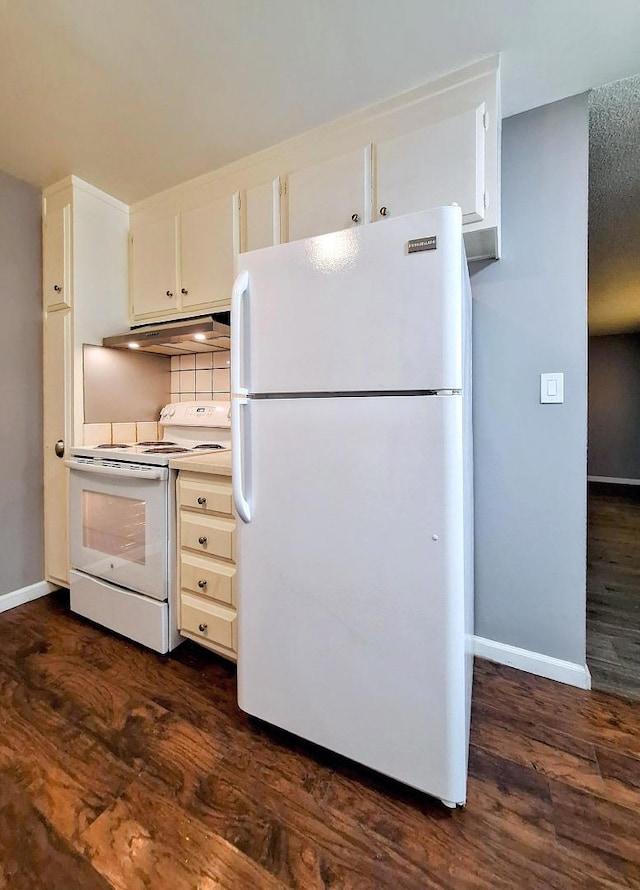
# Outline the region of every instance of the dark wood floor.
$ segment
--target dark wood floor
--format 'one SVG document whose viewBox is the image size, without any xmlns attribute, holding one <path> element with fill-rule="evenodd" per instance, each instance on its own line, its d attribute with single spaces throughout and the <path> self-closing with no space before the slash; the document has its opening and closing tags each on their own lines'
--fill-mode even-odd
<svg viewBox="0 0 640 890">
<path fill-rule="evenodd" d="M 68 614 L 63 597 L 55 595 L 0 615 L 0 888 L 41 890 L 192 890 L 274 888 L 386 888 L 414 890 L 429 888 L 640 888 L 640 706 L 606 694 L 584 692 L 482 661 L 476 670 L 468 807 L 450 814 L 439 803 L 278 732 L 266 729 L 237 710 L 234 667 L 187 643 L 169 659 L 155 655 Z"/>
<path fill-rule="evenodd" d="M 636 487 L 590 484 L 588 506 L 587 630 L 587 658 L 594 688 L 618 693 L 640 702 L 640 491 Z"/>
</svg>

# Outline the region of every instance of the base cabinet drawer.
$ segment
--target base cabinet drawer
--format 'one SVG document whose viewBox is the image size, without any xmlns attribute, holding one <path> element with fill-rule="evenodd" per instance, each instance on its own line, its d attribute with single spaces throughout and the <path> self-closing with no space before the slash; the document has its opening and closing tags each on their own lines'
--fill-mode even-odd
<svg viewBox="0 0 640 890">
<path fill-rule="evenodd" d="M 235 605 L 234 586 L 235 574 L 236 570 L 234 566 L 217 561 L 210 556 L 200 557 L 183 552 L 181 554 L 181 586 L 183 590 L 188 591 L 231 605 Z"/>
<path fill-rule="evenodd" d="M 234 520 L 194 514 L 185 511 L 180 513 L 180 538 L 181 546 L 200 552 L 233 560 L 235 524 Z"/>
<path fill-rule="evenodd" d="M 211 512 L 232 514 L 232 487 L 230 481 L 208 479 L 200 474 L 187 474 L 181 473 L 179 480 L 179 497 L 181 506 L 201 512 Z"/>
<path fill-rule="evenodd" d="M 181 625 L 180 629 L 204 641 L 212 643 L 233 651 L 237 652 L 237 637 L 236 614 L 235 610 L 182 593 L 181 600 Z"/>
</svg>

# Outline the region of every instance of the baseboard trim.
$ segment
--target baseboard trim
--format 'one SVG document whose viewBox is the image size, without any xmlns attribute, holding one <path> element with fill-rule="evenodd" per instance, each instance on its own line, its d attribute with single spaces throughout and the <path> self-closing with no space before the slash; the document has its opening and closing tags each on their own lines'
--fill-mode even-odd
<svg viewBox="0 0 640 890">
<path fill-rule="evenodd" d="M 58 588 L 54 585 L 46 581 L 40 581 L 26 587 L 0 595 L 0 612 L 6 611 L 46 595 Z"/>
<path fill-rule="evenodd" d="M 478 657 L 521 670 L 546 678 L 587 690 L 591 688 L 591 677 L 587 665 L 565 661 L 536 652 L 475 636 L 474 641 L 474 654 Z"/>
<path fill-rule="evenodd" d="M 600 483 L 620 485 L 631 485 L 636 486 L 640 485 L 640 479 L 596 476 L 588 476 L 586 481 Z"/>
</svg>

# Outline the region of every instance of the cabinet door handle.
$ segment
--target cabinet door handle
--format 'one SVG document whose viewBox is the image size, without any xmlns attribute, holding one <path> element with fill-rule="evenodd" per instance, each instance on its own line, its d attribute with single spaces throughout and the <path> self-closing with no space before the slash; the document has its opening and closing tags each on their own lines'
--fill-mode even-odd
<svg viewBox="0 0 640 890">
<path fill-rule="evenodd" d="M 59 439 L 55 444 L 54 449 L 55 456 L 61 459 L 64 455 L 65 448 L 63 439 Z"/>
<path fill-rule="evenodd" d="M 207 580 L 206 580 L 203 579 L 198 581 L 198 587 L 201 589 L 205 589 L 207 586 Z"/>
<path fill-rule="evenodd" d="M 206 632 L 208 625 L 205 623 L 200 623 L 198 627 L 199 631 L 203 633 Z"/>
<path fill-rule="evenodd" d="M 63 292 L 62 291 L 62 287 L 56 284 L 56 285 L 53 286 L 54 291 L 57 293 Z"/>
<path fill-rule="evenodd" d="M 203 496 L 198 496 L 197 501 L 198 505 L 202 506 L 206 505 L 207 499 Z"/>
<path fill-rule="evenodd" d="M 384 206 L 380 208 L 379 212 L 381 216 L 386 217 L 388 214 L 388 210 L 386 206 Z"/>
<path fill-rule="evenodd" d="M 351 217 L 352 222 L 355 223 L 359 223 L 360 221 L 360 217 L 358 213 L 353 213 Z"/>
<path fill-rule="evenodd" d="M 205 536 L 200 536 L 198 539 L 198 541 L 200 545 L 205 546 L 207 543 L 207 537 Z"/>
<path fill-rule="evenodd" d="M 184 288 L 183 289 L 182 287 L 181 292 L 183 295 L 188 295 L 188 289 Z"/>
<path fill-rule="evenodd" d="M 166 296 L 170 298 L 171 298 L 175 295 L 171 291 L 167 290 L 166 292 Z"/>
</svg>

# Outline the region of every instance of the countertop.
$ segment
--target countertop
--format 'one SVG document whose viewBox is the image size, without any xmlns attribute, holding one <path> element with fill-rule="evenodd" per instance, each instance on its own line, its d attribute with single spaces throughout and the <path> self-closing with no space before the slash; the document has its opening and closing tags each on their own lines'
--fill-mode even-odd
<svg viewBox="0 0 640 890">
<path fill-rule="evenodd" d="M 173 469 L 208 474 L 213 474 L 231 476 L 231 451 L 227 451 L 220 453 L 210 452 L 205 454 L 184 456 L 172 458 L 169 463 L 169 467 Z"/>
</svg>

